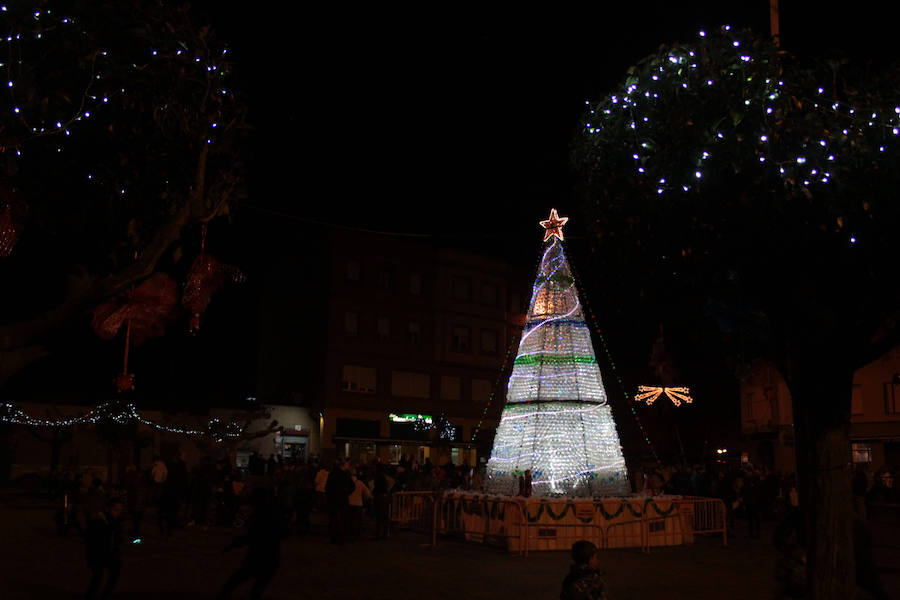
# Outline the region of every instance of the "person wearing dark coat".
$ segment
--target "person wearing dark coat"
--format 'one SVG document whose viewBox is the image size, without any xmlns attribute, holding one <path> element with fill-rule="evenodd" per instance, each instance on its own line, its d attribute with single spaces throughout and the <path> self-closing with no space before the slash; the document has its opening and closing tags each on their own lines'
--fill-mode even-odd
<svg viewBox="0 0 900 600">
<path fill-rule="evenodd" d="M 373 499 L 376 524 L 376 540 L 387 539 L 389 533 L 390 523 L 390 490 L 389 483 L 384 466 L 379 462 L 376 467 L 376 471 L 373 483 Z"/>
<path fill-rule="evenodd" d="M 166 486 L 168 489 L 162 492 L 171 494 L 171 499 L 174 503 L 175 519 L 177 524 L 182 507 L 188 499 L 189 483 L 189 475 L 186 463 L 180 455 L 171 460 L 173 461 L 167 465 L 168 473 L 168 477 L 166 481 Z"/>
<path fill-rule="evenodd" d="M 761 489 L 761 485 L 756 472 L 750 472 L 747 476 L 744 484 L 740 492 L 740 496 L 741 502 L 744 508 L 744 513 L 748 523 L 748 537 L 758 539 L 760 536 Z"/>
<path fill-rule="evenodd" d="M 330 518 L 329 530 L 331 543 L 343 544 L 346 538 L 349 512 L 349 496 L 353 492 L 355 485 L 349 472 L 349 464 L 338 462 L 329 474 L 326 484 L 325 496 Z"/>
<path fill-rule="evenodd" d="M 297 518 L 297 531 L 298 535 L 303 536 L 310 532 L 310 515 L 313 509 L 315 502 L 315 491 L 313 475 L 308 465 L 304 464 L 298 467 L 297 472 L 298 485 L 295 501 L 295 507 Z"/>
<path fill-rule="evenodd" d="M 251 494 L 249 502 L 254 510 L 248 521 L 248 529 L 246 533 L 235 538 L 222 552 L 238 547 L 247 546 L 248 550 L 242 565 L 225 583 L 218 597 L 222 599 L 227 598 L 243 583 L 249 580 L 255 580 L 249 596 L 253 599 L 262 598 L 263 592 L 277 571 L 280 565 L 280 548 L 284 535 L 284 525 L 271 492 L 264 488 L 257 488 Z"/>
<path fill-rule="evenodd" d="M 88 522 L 86 536 L 86 552 L 88 565 L 91 572 L 91 578 L 86 597 L 90 599 L 97 598 L 103 581 L 104 573 L 108 573 L 101 597 L 105 599 L 111 597 L 121 571 L 121 542 L 122 532 L 121 519 L 124 509 L 122 501 L 115 499 L 110 502 L 105 510 L 94 514 Z"/>
</svg>

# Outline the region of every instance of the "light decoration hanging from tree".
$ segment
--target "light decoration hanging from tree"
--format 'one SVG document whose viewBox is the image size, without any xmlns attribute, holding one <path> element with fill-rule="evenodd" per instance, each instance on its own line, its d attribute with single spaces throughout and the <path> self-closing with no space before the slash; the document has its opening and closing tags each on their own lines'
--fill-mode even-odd
<svg viewBox="0 0 900 600">
<path fill-rule="evenodd" d="M 203 315 L 206 310 L 213 295 L 217 293 L 228 283 L 241 283 L 245 280 L 245 276 L 238 268 L 223 263 L 205 250 L 207 227 L 204 222 L 201 237 L 201 251 L 192 264 L 185 284 L 181 302 L 183 307 L 189 311 L 189 332 L 195 335 L 199 329 Z"/>
<path fill-rule="evenodd" d="M 142 416 L 133 403 L 103 402 L 86 413 L 77 416 L 55 419 L 44 419 L 32 417 L 19 407 L 9 403 L 0 403 L 0 422 L 23 425 L 30 427 L 47 427 L 52 428 L 71 427 L 79 425 L 95 425 L 104 421 L 111 421 L 121 425 L 136 422 L 160 431 L 173 434 L 207 438 L 219 443 L 229 439 L 241 437 L 244 433 L 244 427 L 237 422 L 231 421 L 226 423 L 217 418 L 210 418 L 204 428 L 179 427 L 153 421 Z"/>
<path fill-rule="evenodd" d="M 829 70 L 833 83 L 815 82 L 813 73 L 792 69 L 796 80 L 785 79 L 785 65 L 788 61 L 771 41 L 742 34 L 725 25 L 717 32 L 700 31 L 700 44 L 676 44 L 633 68 L 619 90 L 597 103 L 587 101 L 579 152 L 579 161 L 604 164 L 617 173 L 630 173 L 653 194 L 688 193 L 703 185 L 714 168 L 746 170 L 745 156 L 783 180 L 785 184 L 808 192 L 810 186 L 835 182 L 840 176 L 840 163 L 880 164 L 900 139 L 900 102 L 875 107 L 852 103 L 840 96 L 853 97 L 856 91 L 836 89 L 835 83 L 842 80 Z M 689 122 L 672 122 L 685 113 L 671 108 L 692 104 Z M 680 139 L 678 153 L 673 155 L 667 142 L 676 131 Z"/>
<path fill-rule="evenodd" d="M 485 489 L 490 493 L 507 494 L 518 490 L 517 473 L 531 469 L 534 496 L 572 495 L 583 496 L 629 493 L 630 487 L 619 438 L 605 392 L 578 294 L 561 241 L 561 220 L 553 209 L 549 220 L 540 224 L 557 232 L 544 238 L 550 242 L 545 249 L 534 285 L 525 325 L 508 385 L 507 402 L 502 413 L 487 470 Z"/>
<path fill-rule="evenodd" d="M 648 405 L 652 405 L 662 394 L 666 395 L 676 407 L 683 403 L 690 404 L 694 401 L 691 396 L 689 387 L 670 387 L 648 386 L 641 385 L 638 389 L 638 393 L 634 395 L 634 400 L 638 402 L 644 402 Z"/>
<path fill-rule="evenodd" d="M 28 205 L 19 196 L 16 192 L 4 186 L 0 190 L 0 258 L 5 258 L 9 256 L 20 237 L 24 228 L 24 221 L 28 211 Z"/>
</svg>

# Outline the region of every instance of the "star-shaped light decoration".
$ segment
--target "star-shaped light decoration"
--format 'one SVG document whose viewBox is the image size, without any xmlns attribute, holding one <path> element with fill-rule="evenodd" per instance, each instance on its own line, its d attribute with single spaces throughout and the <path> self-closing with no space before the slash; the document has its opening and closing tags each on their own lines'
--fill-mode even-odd
<svg viewBox="0 0 900 600">
<path fill-rule="evenodd" d="M 555 208 L 551 208 L 549 220 L 540 221 L 540 225 L 545 229 L 545 232 L 543 241 L 545 242 L 552 237 L 557 237 L 560 241 L 564 241 L 564 238 L 562 228 L 570 218 L 566 217 L 559 217 Z"/>
<path fill-rule="evenodd" d="M 689 404 L 693 402 L 693 398 L 690 395 L 690 389 L 687 387 L 669 387 L 647 386 L 640 385 L 637 393 L 634 398 L 637 402 L 643 401 L 650 406 L 664 393 L 672 402 L 677 407 L 684 403 Z"/>
</svg>

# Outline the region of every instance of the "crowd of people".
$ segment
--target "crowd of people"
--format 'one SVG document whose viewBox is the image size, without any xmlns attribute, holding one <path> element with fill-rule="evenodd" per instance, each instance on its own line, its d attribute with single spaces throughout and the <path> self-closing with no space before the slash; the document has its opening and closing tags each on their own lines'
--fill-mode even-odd
<svg viewBox="0 0 900 600">
<path fill-rule="evenodd" d="M 366 522 L 374 525 L 369 536 L 379 541 L 389 538 L 391 493 L 402 491 L 436 491 L 451 489 L 483 491 L 482 470 L 467 465 L 420 463 L 409 456 L 392 465 L 376 460 L 367 462 L 342 459 L 325 464 L 319 461 L 284 461 L 270 454 L 268 460 L 254 453 L 245 468 L 235 468 L 228 459 L 205 458 L 190 469 L 180 455 L 165 462 L 158 456 L 145 468 L 129 464 L 115 483 L 109 485 L 89 472 L 61 475 L 54 484 L 57 493 L 65 498 L 57 519 L 61 535 L 72 529 L 85 536 L 91 577 L 89 598 L 99 593 L 105 574 L 107 595 L 114 588 L 120 569 L 119 553 L 127 521 L 129 541 L 138 543 L 145 528 L 144 516 L 149 508 L 161 537 L 168 538 L 175 529 L 207 528 L 214 525 L 247 528 L 229 547 L 248 546 L 248 553 L 243 565 L 222 587 L 223 598 L 248 578 L 254 580 L 253 595 L 260 595 L 277 568 L 281 540 L 290 535 L 303 537 L 310 533 L 310 515 L 317 511 L 328 517 L 328 539 L 337 545 L 361 540 Z M 727 468 L 722 464 L 684 466 L 650 466 L 632 471 L 634 493 L 648 495 L 665 494 L 720 498 L 725 506 L 729 535 L 740 534 L 738 522 L 746 521 L 746 537 L 760 538 L 761 520 L 777 522 L 775 544 L 782 553 L 777 576 L 786 588 L 801 586 L 805 560 L 796 476 L 749 465 Z M 866 503 L 898 499 L 890 471 L 874 473 L 861 467 L 854 472 L 852 483 L 857 517 L 864 522 Z M 597 580 L 589 546 L 581 545 L 576 557 L 573 581 Z M 518 479 L 518 496 L 531 496 L 531 472 L 523 472 Z M 579 584 L 571 584 L 571 597 L 576 597 Z"/>
<path fill-rule="evenodd" d="M 51 484 L 62 505 L 57 514 L 58 533 L 65 535 L 72 530 L 85 537 L 91 577 L 89 597 L 111 594 L 119 575 L 122 539 L 139 544 L 149 525 L 157 529 L 161 538 L 169 539 L 175 529 L 206 529 L 211 526 L 246 527 L 246 533 L 238 536 L 230 547 L 248 546 L 245 564 L 223 585 L 223 598 L 248 579 L 254 579 L 252 595 L 260 596 L 277 567 L 280 541 L 291 534 L 302 537 L 310 533 L 311 513 L 320 512 L 328 517 L 328 537 L 333 544 L 346 544 L 362 538 L 365 521 L 375 522 L 370 535 L 377 540 L 386 540 L 390 532 L 390 493 L 403 490 L 480 489 L 481 477 L 477 470 L 450 462 L 436 467 L 428 460 L 421 464 L 407 456 L 397 464 L 341 460 L 325 464 L 319 461 L 284 461 L 271 454 L 268 459 L 254 453 L 243 468 L 234 467 L 228 459 L 205 458 L 190 469 L 181 455 L 164 462 L 158 455 L 144 469 L 132 463 L 110 484 L 90 470 L 60 473 Z M 145 515 L 155 516 L 154 523 L 145 523 Z"/>
</svg>

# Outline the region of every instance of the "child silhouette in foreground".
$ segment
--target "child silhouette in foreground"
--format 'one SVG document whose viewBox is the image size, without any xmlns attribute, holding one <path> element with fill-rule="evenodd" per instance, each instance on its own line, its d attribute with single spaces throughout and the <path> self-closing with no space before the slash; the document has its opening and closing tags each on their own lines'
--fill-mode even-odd
<svg viewBox="0 0 900 600">
<path fill-rule="evenodd" d="M 605 591 L 605 583 L 598 568 L 599 564 L 598 548 L 592 543 L 586 540 L 575 541 L 572 547 L 572 555 L 574 563 L 563 582 L 560 596 L 560 600 L 608 600 Z"/>
</svg>

